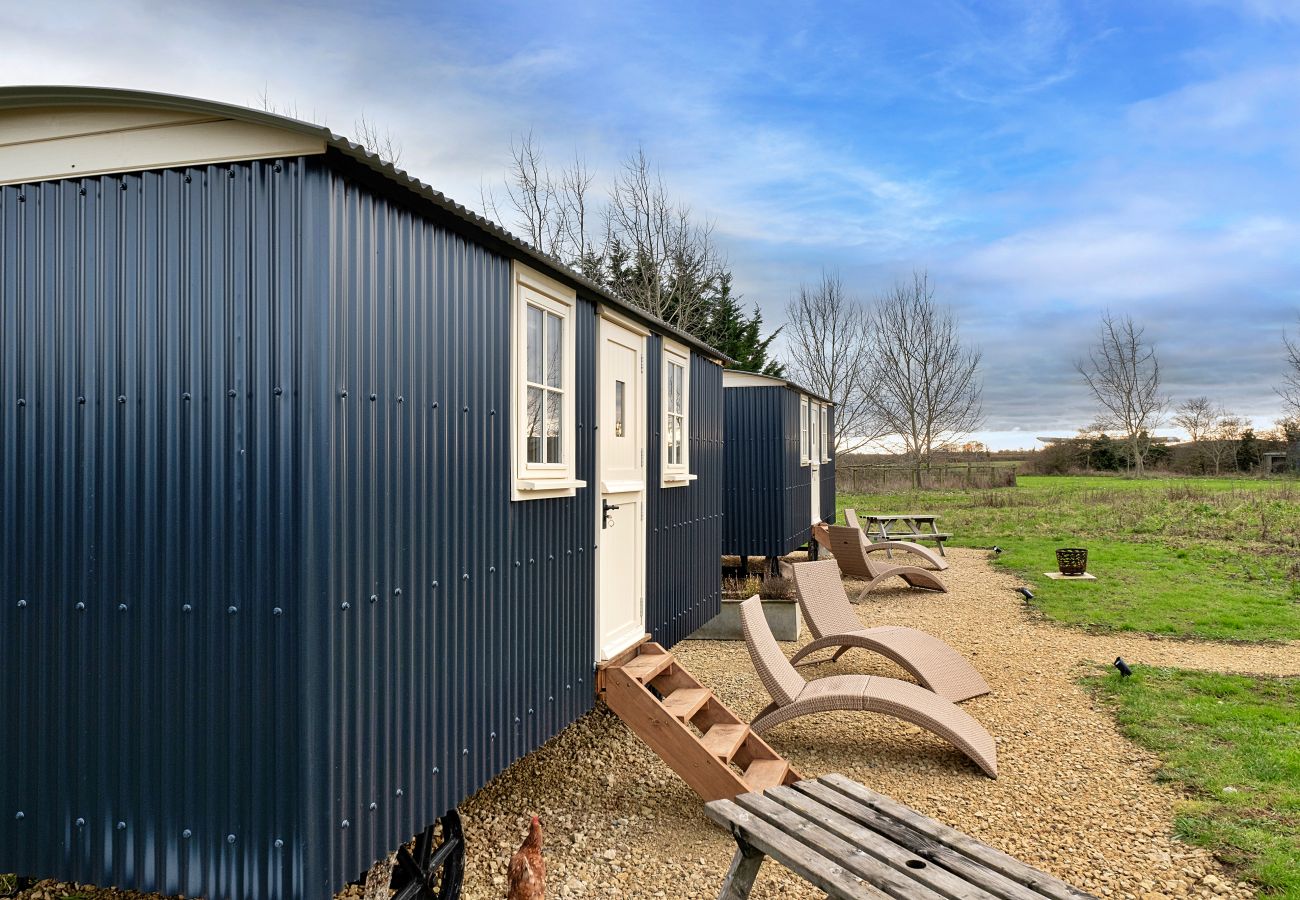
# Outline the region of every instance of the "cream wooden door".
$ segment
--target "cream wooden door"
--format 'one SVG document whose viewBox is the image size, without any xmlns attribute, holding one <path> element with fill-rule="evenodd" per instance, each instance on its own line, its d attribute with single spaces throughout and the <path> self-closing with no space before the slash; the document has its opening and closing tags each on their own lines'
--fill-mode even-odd
<svg viewBox="0 0 1300 900">
<path fill-rule="evenodd" d="M 822 450 L 820 443 L 820 432 L 819 407 L 810 401 L 807 405 L 807 425 L 809 437 L 809 465 L 811 485 L 811 522 L 815 524 L 822 521 L 820 494 L 820 461 Z"/>
<path fill-rule="evenodd" d="M 598 660 L 608 660 L 637 641 L 645 632 L 645 505 L 646 489 L 645 458 L 647 430 L 644 367 L 644 336 L 604 317 L 599 322 L 600 344 L 597 380 L 598 427 L 597 432 L 599 491 L 597 563 L 598 567 L 597 636 Z"/>
</svg>

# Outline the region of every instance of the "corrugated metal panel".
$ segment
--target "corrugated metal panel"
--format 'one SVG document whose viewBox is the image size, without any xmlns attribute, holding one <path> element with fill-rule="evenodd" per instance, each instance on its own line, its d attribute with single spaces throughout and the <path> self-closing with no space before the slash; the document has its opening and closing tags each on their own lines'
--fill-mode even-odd
<svg viewBox="0 0 1300 900">
<path fill-rule="evenodd" d="M 811 467 L 800 464 L 800 394 L 788 387 L 728 387 L 725 392 L 725 467 L 723 548 L 726 553 L 759 556 L 782 556 L 806 544 L 811 536 L 812 483 Z M 823 518 L 833 521 L 835 507 L 834 462 L 821 464 L 817 489 Z M 833 435 L 833 410 L 828 435 Z"/>
<path fill-rule="evenodd" d="M 299 340 L 303 311 L 303 259 L 299 251 L 301 165 L 292 161 L 145 173 L 0 188 L 0 604 L 0 747 L 0 870 L 193 896 L 290 897 L 302 868 L 300 718 L 303 686 L 297 677 L 303 520 L 295 496 L 302 472 L 303 362 Z"/>
<path fill-rule="evenodd" d="M 662 448 L 662 338 L 652 334 L 647 343 L 648 414 L 650 418 L 647 470 L 650 484 L 647 506 L 647 628 L 657 641 L 670 648 L 716 616 L 721 606 L 721 555 L 723 518 L 723 395 L 721 366 L 693 353 L 691 359 L 690 386 L 689 459 L 691 472 L 699 477 L 688 486 L 660 488 Z"/>
<path fill-rule="evenodd" d="M 325 710 L 309 739 L 307 767 L 323 776 L 306 829 L 326 838 L 308 852 L 308 876 L 332 891 L 593 706 L 595 513 L 592 486 L 571 499 L 509 501 L 510 263 L 338 174 L 314 169 L 313 190 L 329 191 L 319 217 L 332 223 L 332 253 L 319 404 L 322 411 L 320 471 L 309 482 L 307 517 L 319 530 L 324 566 L 315 599 L 320 655 L 304 659 Z M 580 301 L 576 316 L 577 476 L 594 486 L 595 306 Z"/>
</svg>

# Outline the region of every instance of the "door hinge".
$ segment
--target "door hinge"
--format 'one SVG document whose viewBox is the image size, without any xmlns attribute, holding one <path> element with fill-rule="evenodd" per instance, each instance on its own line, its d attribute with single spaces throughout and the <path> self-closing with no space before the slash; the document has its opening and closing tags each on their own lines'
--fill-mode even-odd
<svg viewBox="0 0 1300 900">
<path fill-rule="evenodd" d="M 640 370 L 641 374 L 644 374 L 645 368 L 645 357 L 644 353 L 639 354 L 640 364 Z"/>
</svg>

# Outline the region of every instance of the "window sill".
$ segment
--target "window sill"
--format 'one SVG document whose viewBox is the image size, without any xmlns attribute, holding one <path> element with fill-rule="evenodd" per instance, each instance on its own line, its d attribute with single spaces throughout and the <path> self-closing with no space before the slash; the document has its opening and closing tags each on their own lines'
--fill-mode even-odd
<svg viewBox="0 0 1300 900">
<path fill-rule="evenodd" d="M 523 480 L 515 482 L 517 489 L 522 492 L 563 490 L 570 490 L 587 487 L 587 482 L 582 480 L 566 479 L 541 479 L 539 480 Z"/>
<path fill-rule="evenodd" d="M 686 486 L 698 479 L 698 475 L 684 472 L 673 472 L 664 474 L 661 481 L 661 488 L 675 487 Z"/>
</svg>

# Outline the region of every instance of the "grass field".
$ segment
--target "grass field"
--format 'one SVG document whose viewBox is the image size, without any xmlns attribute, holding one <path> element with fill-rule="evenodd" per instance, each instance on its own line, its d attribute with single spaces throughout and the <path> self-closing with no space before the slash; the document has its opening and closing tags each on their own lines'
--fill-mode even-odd
<svg viewBox="0 0 1300 900">
<path fill-rule="evenodd" d="M 1102 699 L 1112 706 L 1127 737 L 1159 754 L 1164 764 L 1158 777 L 1182 785 L 1193 799 L 1179 806 L 1175 827 L 1184 840 L 1209 848 L 1241 877 L 1260 885 L 1266 897 L 1300 898 L 1300 679 L 1268 679 L 1190 671 L 1138 667 L 1130 679 L 1110 675 L 1089 680 Z"/>
<path fill-rule="evenodd" d="M 971 491 L 912 491 L 865 495 L 840 494 L 838 507 L 855 507 L 861 513 L 924 512 L 937 514 L 941 529 L 954 534 L 949 546 L 1004 548 L 996 562 L 1020 574 L 1033 589 L 1036 607 L 1053 620 L 1072 625 L 1150 633 L 1167 636 L 1251 641 L 1300 639 L 1300 482 L 1256 479 L 1162 478 L 1135 480 L 1101 476 L 1022 476 L 1017 487 Z M 1056 568 L 1054 550 L 1072 545 L 1089 549 L 1089 571 L 1098 576 L 1098 582 L 1055 582 L 1041 574 Z"/>
</svg>

